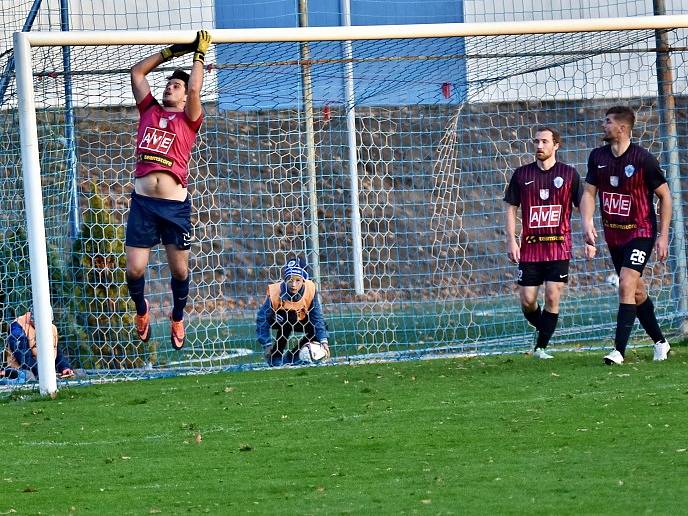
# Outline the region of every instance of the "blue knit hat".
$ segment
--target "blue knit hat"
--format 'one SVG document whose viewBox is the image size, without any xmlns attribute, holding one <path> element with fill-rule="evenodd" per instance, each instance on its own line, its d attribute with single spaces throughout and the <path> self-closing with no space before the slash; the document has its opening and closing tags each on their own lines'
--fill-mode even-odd
<svg viewBox="0 0 688 516">
<path fill-rule="evenodd" d="M 285 281 L 289 279 L 292 276 L 298 276 L 304 279 L 308 279 L 309 276 L 306 270 L 307 265 L 304 260 L 299 257 L 292 257 L 286 263 L 282 270 L 282 276 Z"/>
</svg>

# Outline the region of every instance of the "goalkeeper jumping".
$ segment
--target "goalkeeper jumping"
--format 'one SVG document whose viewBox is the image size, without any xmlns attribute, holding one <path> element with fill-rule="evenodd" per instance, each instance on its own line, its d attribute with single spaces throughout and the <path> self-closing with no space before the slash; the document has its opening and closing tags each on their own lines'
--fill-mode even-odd
<svg viewBox="0 0 688 516">
<path fill-rule="evenodd" d="M 192 237 L 191 214 L 191 202 L 188 192 L 188 164 L 195 139 L 204 118 L 200 95 L 203 83 L 205 54 L 211 42 L 210 34 L 206 31 L 199 31 L 193 43 L 172 45 L 136 63 L 130 70 L 132 89 L 140 115 L 136 145 L 136 163 L 134 189 L 132 193 L 126 233 L 127 286 L 136 308 L 136 328 L 138 336 L 145 343 L 151 336 L 149 305 L 145 298 L 145 275 L 151 248 L 161 242 L 165 247 L 168 265 L 170 269 L 173 306 L 169 317 L 171 325 L 170 335 L 172 348 L 179 349 L 183 348 L 185 337 L 183 318 L 189 290 L 189 256 Z M 167 79 L 161 106 L 153 96 L 146 76 L 160 65 L 172 59 L 193 52 L 193 62 L 190 74 L 180 69 L 175 70 Z"/>
</svg>

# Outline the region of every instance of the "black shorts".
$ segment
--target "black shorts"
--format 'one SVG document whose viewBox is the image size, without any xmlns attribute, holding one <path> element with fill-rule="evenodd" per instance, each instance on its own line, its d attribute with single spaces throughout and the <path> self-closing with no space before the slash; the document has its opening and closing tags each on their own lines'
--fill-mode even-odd
<svg viewBox="0 0 688 516">
<path fill-rule="evenodd" d="M 519 262 L 518 269 L 517 284 L 520 286 L 539 286 L 546 282 L 550 281 L 555 282 L 568 283 L 569 267 L 569 260 L 556 260 L 558 261 L 538 262 Z"/>
<path fill-rule="evenodd" d="M 189 195 L 185 201 L 179 201 L 155 198 L 140 195 L 132 192 L 130 207 L 127 223 L 125 244 L 132 247 L 143 248 L 152 248 L 160 242 L 164 245 L 175 244 L 179 250 L 189 250 L 191 246 L 192 235 L 191 214 L 191 203 Z"/>
<path fill-rule="evenodd" d="M 649 259 L 653 249 L 655 240 L 652 238 L 636 238 L 624 245 L 619 247 L 609 248 L 612 261 L 617 274 L 620 274 L 621 268 L 624 267 L 638 271 L 642 275 L 644 269 Z"/>
</svg>

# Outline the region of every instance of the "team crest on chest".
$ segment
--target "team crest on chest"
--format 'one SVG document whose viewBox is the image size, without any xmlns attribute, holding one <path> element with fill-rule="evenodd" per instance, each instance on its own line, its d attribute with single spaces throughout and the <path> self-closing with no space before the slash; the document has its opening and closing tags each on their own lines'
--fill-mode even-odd
<svg viewBox="0 0 688 516">
<path fill-rule="evenodd" d="M 635 171 L 635 170 L 634 166 L 629 164 L 624 168 L 624 172 L 627 178 L 628 177 L 632 177 Z"/>
<path fill-rule="evenodd" d="M 549 197 L 549 189 L 540 189 L 539 194 L 540 192 L 540 198 L 543 200 L 547 200 Z"/>
<path fill-rule="evenodd" d="M 619 183 L 619 177 L 617 176 L 611 176 L 609 177 L 610 185 L 614 187 L 618 187 Z"/>
<path fill-rule="evenodd" d="M 168 119 L 166 118 L 161 118 L 159 122 L 159 127 L 163 129 L 164 129 L 167 127 L 168 123 Z"/>
<path fill-rule="evenodd" d="M 555 187 L 558 189 L 562 187 L 564 182 L 563 178 L 559 176 L 558 176 L 556 177 L 555 177 L 553 182 Z"/>
</svg>

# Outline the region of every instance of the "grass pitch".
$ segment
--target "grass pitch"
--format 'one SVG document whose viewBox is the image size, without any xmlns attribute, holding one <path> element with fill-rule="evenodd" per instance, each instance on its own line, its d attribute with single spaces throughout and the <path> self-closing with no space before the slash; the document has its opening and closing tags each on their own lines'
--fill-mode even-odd
<svg viewBox="0 0 688 516">
<path fill-rule="evenodd" d="M 296 368 L 176 378 L 66 389 L 53 401 L 34 396 L 2 400 L 0 514 L 149 514 L 153 513 L 272 514 L 518 514 L 681 514 L 688 505 L 688 382 L 685 347 L 677 347 L 669 361 L 653 364 L 649 347 L 630 352 L 624 367 L 603 367 L 600 353 L 557 353 L 555 360 L 539 361 L 520 355 L 389 363 L 369 365 Z"/>
</svg>

